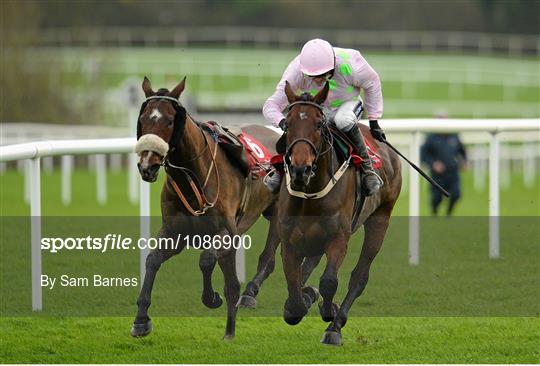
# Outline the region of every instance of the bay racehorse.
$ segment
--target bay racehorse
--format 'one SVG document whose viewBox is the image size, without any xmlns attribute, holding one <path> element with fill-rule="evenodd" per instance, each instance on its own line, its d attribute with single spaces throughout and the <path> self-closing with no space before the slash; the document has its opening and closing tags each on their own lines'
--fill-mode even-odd
<svg viewBox="0 0 540 366">
<path fill-rule="evenodd" d="M 146 99 L 142 105 L 137 125 L 137 143 L 135 149 L 140 157 L 138 166 L 142 179 L 149 182 L 155 182 L 161 165 L 167 174 L 161 193 L 162 224 L 157 238 L 175 238 L 179 235 L 217 236 L 221 237 L 242 234 L 263 214 L 272 218 L 276 197 L 267 190 L 261 180 L 251 180 L 249 190 L 246 191 L 249 179 L 227 155 L 223 147 L 190 116 L 178 100 L 185 87 L 185 77 L 173 90 L 161 89 L 154 93 L 149 80 L 145 77 L 142 86 Z M 223 273 L 225 285 L 224 292 L 227 304 L 227 322 L 224 340 L 234 338 L 236 314 L 240 288 L 235 267 L 235 248 L 224 245 L 216 249 L 205 250 L 201 253 L 199 263 L 203 278 L 202 303 L 211 309 L 222 305 L 222 299 L 212 286 L 212 273 L 217 261 Z M 152 326 L 148 311 L 151 301 L 151 293 L 156 275 L 162 263 L 183 250 L 186 244 L 185 240 L 179 240 L 182 245 L 158 248 L 151 251 L 146 260 L 146 271 L 144 281 L 137 301 L 138 309 L 131 333 L 135 337 L 145 336 L 151 332 Z M 262 126 L 251 125 L 242 129 L 260 141 L 272 151 L 279 135 Z M 271 224 L 266 246 L 275 246 L 278 239 L 275 225 Z"/>
<path fill-rule="evenodd" d="M 320 104 L 326 99 L 329 88 L 328 82 L 314 97 L 306 93 L 301 96 L 296 96 L 287 82 L 285 90 L 289 102 L 287 118 L 287 148 L 284 161 L 286 178 L 279 194 L 278 205 L 278 227 L 282 248 L 282 259 L 288 290 L 288 296 L 284 308 L 284 320 L 291 325 L 299 323 L 317 297 L 312 288 L 302 287 L 307 277 L 302 270 L 302 264 L 305 258 L 317 261 L 321 255 L 326 255 L 327 262 L 319 283 L 319 291 L 322 298 L 319 310 L 323 320 L 330 322 L 320 342 L 339 346 L 342 342 L 341 330 L 345 326 L 349 311 L 355 299 L 362 294 L 368 281 L 370 266 L 382 245 L 392 211 L 401 189 L 401 166 L 398 156 L 384 145 L 378 145 L 370 135 L 367 127 L 361 125 L 361 130 L 370 143 L 378 148 L 377 154 L 384 160 L 379 173 L 385 184 L 377 194 L 364 198 L 363 208 L 356 221 L 354 213 L 357 191 L 357 178 L 355 168 L 349 165 L 343 173 L 337 167 L 338 157 L 333 147 L 329 127 Z M 351 274 L 346 295 L 340 306 L 333 302 L 338 285 L 338 271 L 345 257 L 350 236 L 363 224 L 365 233 L 360 256 Z M 324 188 L 336 184 L 329 190 Z"/>
</svg>

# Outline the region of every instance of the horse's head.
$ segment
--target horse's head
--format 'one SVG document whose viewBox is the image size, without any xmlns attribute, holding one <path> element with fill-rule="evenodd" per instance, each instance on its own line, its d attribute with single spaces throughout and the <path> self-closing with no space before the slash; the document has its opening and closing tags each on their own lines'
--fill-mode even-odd
<svg viewBox="0 0 540 366">
<path fill-rule="evenodd" d="M 299 96 L 294 93 L 288 82 L 286 82 L 285 89 L 289 104 L 286 121 L 287 125 L 287 151 L 285 157 L 286 164 L 290 164 L 290 172 L 293 184 L 298 187 L 304 187 L 308 185 L 311 177 L 315 169 L 315 164 L 320 155 L 323 142 L 323 134 L 326 127 L 326 123 L 321 105 L 327 97 L 329 89 L 328 81 L 324 86 L 315 96 L 305 93 Z"/>
<path fill-rule="evenodd" d="M 142 179 L 148 182 L 153 182 L 157 179 L 159 168 L 163 163 L 168 152 L 175 149 L 178 144 L 185 127 L 186 119 L 186 110 L 180 103 L 178 99 L 183 91 L 185 86 L 186 77 L 171 91 L 164 89 L 160 89 L 156 92 L 153 91 L 149 80 L 145 76 L 142 86 L 146 98 L 142 105 L 137 123 L 137 143 L 135 147 L 135 151 L 140 157 L 138 167 Z"/>
</svg>

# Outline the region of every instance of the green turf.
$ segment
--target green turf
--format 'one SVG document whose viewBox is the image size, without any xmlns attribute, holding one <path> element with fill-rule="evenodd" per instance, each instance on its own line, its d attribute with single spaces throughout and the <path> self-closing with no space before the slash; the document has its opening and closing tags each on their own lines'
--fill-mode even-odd
<svg viewBox="0 0 540 366">
<path fill-rule="evenodd" d="M 131 319 L 125 318 L 30 318 L 4 319 L 0 320 L 3 331 L 0 358 L 5 363 L 289 363 L 530 363 L 538 363 L 540 359 L 538 349 L 540 321 L 536 318 L 428 318 L 356 318 L 348 321 L 343 347 L 324 346 L 318 343 L 325 326 L 319 319 L 308 318 L 294 328 L 286 325 L 278 318 L 255 318 L 245 319 L 239 318 L 236 339 L 228 342 L 221 341 L 223 320 L 214 318 L 163 318 L 155 319 L 156 332 L 146 339 L 133 339 L 128 335 Z"/>
<path fill-rule="evenodd" d="M 464 197 L 456 213 L 460 216 L 452 220 L 424 218 L 421 223 L 421 264 L 415 268 L 407 264 L 407 191 L 399 199 L 395 217 L 382 250 L 373 265 L 369 285 L 352 310 L 353 315 L 343 333 L 345 345 L 338 349 L 325 347 L 318 343 L 326 325 L 317 318 L 317 308 L 311 309 L 309 317 L 296 327 L 287 326 L 279 317 L 286 294 L 279 256 L 275 272 L 261 289 L 258 310 L 241 310 L 237 328 L 237 339 L 229 343 L 221 341 L 224 328 L 224 308 L 209 311 L 200 304 L 201 279 L 197 266 L 198 253 L 193 251 L 178 256 L 163 265 L 157 280 L 150 314 L 154 317 L 155 332 L 148 339 L 134 340 L 128 334 L 135 308 L 136 289 L 111 291 L 44 291 L 44 312 L 39 315 L 30 313 L 29 222 L 24 218 L 30 211 L 22 201 L 24 185 L 21 174 L 10 171 L 0 177 L 2 216 L 23 215 L 2 230 L 0 281 L 2 289 L 2 305 L 0 362 L 127 362 L 204 362 L 363 363 L 395 362 L 416 363 L 538 363 L 539 355 L 536 346 L 540 340 L 539 307 L 539 196 L 540 178 L 531 189 L 525 187 L 519 174 L 512 175 L 511 187 L 501 192 L 501 212 L 508 217 L 502 217 L 501 260 L 494 261 L 487 259 L 487 192 L 474 192 L 471 173 L 464 174 Z M 53 225 L 55 218 L 44 218 L 43 234 L 54 234 L 83 221 L 73 216 L 133 215 L 131 229 L 137 231 L 137 206 L 128 203 L 125 172 L 108 174 L 109 202 L 101 207 L 95 203 L 95 175 L 86 171 L 76 169 L 73 179 L 73 203 L 65 208 L 60 203 L 60 180 L 57 171 L 51 175 L 43 174 L 43 212 L 65 221 L 66 225 Z M 88 255 L 81 257 L 80 253 L 43 254 L 44 272 L 119 272 L 137 276 L 138 252 L 121 252 L 110 256 Z M 247 250 L 247 275 L 253 275 L 267 225 L 261 220 L 250 232 L 255 239 L 253 250 Z M 343 298 L 349 274 L 359 253 L 360 232 L 351 242 L 349 252 L 340 274 L 340 286 L 337 299 Z M 152 210 L 157 215 L 160 184 L 152 185 Z M 223 284 L 221 275 L 217 269 L 214 276 L 215 287 L 220 293 Z M 318 268 L 313 276 L 315 286 L 323 269 Z M 423 202 L 427 203 L 427 185 L 422 185 Z M 112 224 L 121 225 L 123 219 L 117 218 Z M 95 230 L 107 230 L 110 226 L 104 225 Z"/>
<path fill-rule="evenodd" d="M 93 216 L 98 215 L 115 216 L 138 215 L 138 205 L 131 204 L 128 199 L 127 178 L 125 171 L 115 172 L 108 172 L 107 177 L 108 201 L 105 205 L 101 206 L 96 203 L 96 174 L 84 169 L 74 172 L 72 184 L 72 203 L 66 207 L 61 204 L 61 177 L 59 171 L 54 171 L 50 174 L 42 173 L 42 211 L 43 215 L 67 216 L 71 215 L 80 216 Z M 540 174 L 535 177 L 535 183 L 529 187 L 524 184 L 522 173 L 510 173 L 510 182 L 509 187 L 502 187 L 500 195 L 500 216 L 540 216 Z M 24 182 L 23 175 L 10 169 L 8 172 L 0 176 L 0 191 L 2 195 L 0 206 L 1 215 L 6 216 L 28 215 L 30 211 L 29 206 L 23 202 L 24 192 Z M 485 188 L 480 191 L 476 191 L 473 186 L 473 176 L 471 171 L 462 172 L 463 185 L 462 190 L 462 198 L 456 208 L 455 215 L 460 216 L 487 216 L 489 211 L 488 175 L 484 177 Z M 152 215 L 160 215 L 159 198 L 163 180 L 163 175 L 161 171 L 157 182 L 151 185 L 151 205 Z M 395 216 L 406 216 L 408 212 L 408 194 L 407 181 L 405 183 L 393 214 Z M 421 178 L 421 215 L 429 215 L 429 184 Z"/>
</svg>

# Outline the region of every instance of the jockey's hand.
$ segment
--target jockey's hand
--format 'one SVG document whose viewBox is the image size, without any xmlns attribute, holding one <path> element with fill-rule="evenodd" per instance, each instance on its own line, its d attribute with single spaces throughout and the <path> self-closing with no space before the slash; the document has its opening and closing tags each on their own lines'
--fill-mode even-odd
<svg viewBox="0 0 540 366">
<path fill-rule="evenodd" d="M 377 140 L 381 142 L 385 142 L 386 141 L 386 137 L 384 131 L 379 125 L 377 120 L 370 120 L 369 122 L 371 135 Z"/>
<path fill-rule="evenodd" d="M 287 122 L 285 118 L 284 118 L 279 122 L 278 126 L 285 132 L 287 129 Z"/>
</svg>

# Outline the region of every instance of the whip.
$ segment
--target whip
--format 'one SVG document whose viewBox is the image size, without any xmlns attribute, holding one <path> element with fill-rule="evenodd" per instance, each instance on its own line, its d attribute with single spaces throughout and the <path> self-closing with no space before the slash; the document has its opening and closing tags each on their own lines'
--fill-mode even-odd
<svg viewBox="0 0 540 366">
<path fill-rule="evenodd" d="M 444 196 L 449 197 L 450 195 L 449 193 L 430 177 L 420 168 L 408 159 L 391 144 L 385 139 L 383 142 L 392 150 L 396 153 L 401 157 L 409 164 L 423 177 L 431 184 L 439 190 Z"/>
</svg>

